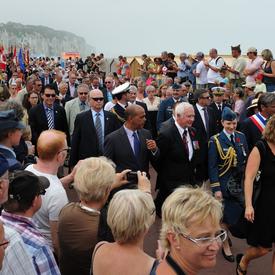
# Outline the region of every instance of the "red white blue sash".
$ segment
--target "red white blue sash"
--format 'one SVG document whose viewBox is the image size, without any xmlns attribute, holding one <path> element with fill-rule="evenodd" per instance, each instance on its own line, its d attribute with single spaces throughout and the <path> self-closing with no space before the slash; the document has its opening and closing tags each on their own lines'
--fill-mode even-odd
<svg viewBox="0 0 275 275">
<path fill-rule="evenodd" d="M 251 120 L 254 124 L 260 131 L 262 133 L 264 129 L 266 124 L 266 120 L 258 113 L 259 114 L 255 114 L 251 116 L 250 117 Z"/>
</svg>

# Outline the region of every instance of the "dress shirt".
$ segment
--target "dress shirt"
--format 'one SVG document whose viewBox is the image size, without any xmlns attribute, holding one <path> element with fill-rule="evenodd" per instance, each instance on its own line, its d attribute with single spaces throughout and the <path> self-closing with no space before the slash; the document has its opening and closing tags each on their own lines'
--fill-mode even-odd
<svg viewBox="0 0 275 275">
<path fill-rule="evenodd" d="M 206 108 L 207 110 L 207 107 L 203 107 L 201 106 L 197 103 L 196 102 L 196 106 L 199 112 L 204 125 L 205 129 L 207 129 L 206 125 L 205 116 L 203 108 Z"/>
<path fill-rule="evenodd" d="M 15 230 L 4 224 L 5 239 L 9 242 L 7 249 L 6 247 L 5 255 L 2 268 L 0 274 L 10 274 L 31 275 L 37 275 L 33 262 L 31 257 L 26 250 L 25 244 L 19 234 Z"/>
<path fill-rule="evenodd" d="M 176 120 L 175 123 L 175 124 L 180 134 L 181 138 L 182 138 L 185 130 L 187 130 L 186 141 L 188 146 L 189 156 L 189 160 L 191 160 L 193 156 L 193 149 L 192 142 L 188 129 L 188 127 L 184 128 L 181 127 L 177 122 Z"/>
<path fill-rule="evenodd" d="M 46 241 L 36 228 L 31 218 L 29 218 L 9 213 L 2 210 L 1 219 L 5 225 L 15 230 L 19 233 L 22 238 L 28 253 L 33 260 L 34 265 L 37 270 L 39 270 L 39 274 L 44 275 L 50 274 L 55 275 L 53 274 L 59 275 L 60 273 L 54 257 L 52 252 Z"/>
<path fill-rule="evenodd" d="M 71 84 L 69 81 L 69 88 L 71 97 L 75 97 L 75 93 L 76 87 L 75 89 L 75 84 Z"/>
<path fill-rule="evenodd" d="M 134 148 L 134 136 L 133 138 L 134 131 L 131 130 L 126 127 L 125 126 L 124 124 L 123 126 L 125 130 L 130 144 L 134 154 L 135 151 Z M 137 135 L 137 136 L 139 140 L 139 136 L 136 130 L 135 132 Z"/>
<path fill-rule="evenodd" d="M 104 112 L 102 108 L 99 113 L 100 114 L 99 116 L 101 123 L 102 131 L 103 143 L 104 145 L 104 133 L 105 125 L 104 116 Z M 96 125 L 96 121 L 97 113 L 99 112 L 97 112 L 92 109 L 91 110 L 93 119 L 94 125 Z"/>
<path fill-rule="evenodd" d="M 235 133 L 234 132 L 231 134 L 227 133 L 225 129 L 223 129 L 223 131 L 226 136 L 231 143 L 231 136 L 233 133 L 233 137 L 235 141 Z"/>
</svg>

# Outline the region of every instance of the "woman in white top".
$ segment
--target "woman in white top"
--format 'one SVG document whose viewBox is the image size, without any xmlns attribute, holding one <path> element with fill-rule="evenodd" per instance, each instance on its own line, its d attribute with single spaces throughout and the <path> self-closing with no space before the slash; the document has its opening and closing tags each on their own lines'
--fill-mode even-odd
<svg viewBox="0 0 275 275">
<path fill-rule="evenodd" d="M 159 107 L 161 99 L 157 96 L 156 95 L 157 92 L 155 87 L 151 85 L 148 85 L 145 90 L 148 96 L 147 97 L 143 99 L 143 101 L 146 105 L 148 110 L 149 119 L 152 126 L 152 132 L 153 138 L 155 138 L 157 137 L 157 133 L 156 124 L 157 114 Z"/>
</svg>

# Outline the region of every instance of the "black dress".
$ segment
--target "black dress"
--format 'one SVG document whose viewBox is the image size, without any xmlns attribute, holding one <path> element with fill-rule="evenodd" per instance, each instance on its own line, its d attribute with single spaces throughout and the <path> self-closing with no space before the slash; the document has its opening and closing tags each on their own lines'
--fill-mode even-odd
<svg viewBox="0 0 275 275">
<path fill-rule="evenodd" d="M 261 192 L 255 206 L 255 217 L 253 224 L 249 222 L 247 241 L 248 244 L 252 246 L 257 247 L 271 248 L 273 243 L 275 243 L 275 181 L 275 156 L 272 152 L 266 141 L 264 139 L 265 149 L 257 142 L 255 146 L 257 147 L 260 153 L 261 157 L 261 162 L 260 166 L 261 170 Z"/>
</svg>

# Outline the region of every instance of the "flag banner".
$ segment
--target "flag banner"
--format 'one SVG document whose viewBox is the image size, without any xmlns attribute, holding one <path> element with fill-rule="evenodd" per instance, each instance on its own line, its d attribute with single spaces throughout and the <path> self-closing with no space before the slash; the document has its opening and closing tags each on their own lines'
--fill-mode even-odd
<svg viewBox="0 0 275 275">
<path fill-rule="evenodd" d="M 22 48 L 21 47 L 18 55 L 18 59 L 20 67 L 23 72 L 25 72 L 25 66 L 23 54 Z"/>
</svg>

